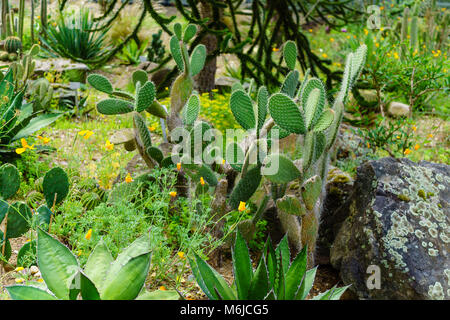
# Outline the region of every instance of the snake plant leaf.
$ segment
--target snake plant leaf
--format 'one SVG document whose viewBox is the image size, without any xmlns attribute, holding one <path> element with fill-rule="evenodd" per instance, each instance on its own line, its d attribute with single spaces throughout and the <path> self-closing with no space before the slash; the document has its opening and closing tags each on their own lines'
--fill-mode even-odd
<svg viewBox="0 0 450 320">
<path fill-rule="evenodd" d="M 202 44 L 198 44 L 193 50 L 190 58 L 191 76 L 195 76 L 196 75 L 203 69 L 206 59 L 207 52 L 206 50 L 206 46 Z"/>
<path fill-rule="evenodd" d="M 267 295 L 269 290 L 269 282 L 267 266 L 266 266 L 264 253 L 260 259 L 258 266 L 253 276 L 248 296 L 255 300 L 260 300 L 264 299 Z"/>
<path fill-rule="evenodd" d="M 286 292 L 285 299 L 289 300 L 293 300 L 295 297 L 301 284 L 304 273 L 305 275 L 307 264 L 307 246 L 305 246 L 301 251 L 295 258 L 292 262 L 286 274 Z"/>
<path fill-rule="evenodd" d="M 99 113 L 106 115 L 113 115 L 129 113 L 129 112 L 133 111 L 133 106 L 130 102 L 119 99 L 111 98 L 110 99 L 106 99 L 101 101 L 97 104 L 97 109 Z"/>
<path fill-rule="evenodd" d="M 253 107 L 252 101 L 248 94 L 244 91 L 240 90 L 236 90 L 231 94 L 230 101 L 230 107 L 233 114 L 236 120 L 245 130 L 249 130 L 255 128 L 256 122 Z"/>
<path fill-rule="evenodd" d="M 136 110 L 137 112 L 141 112 L 145 110 L 150 107 L 153 103 L 155 96 L 155 87 L 153 83 L 154 82 L 149 81 L 140 87 L 137 93 L 136 104 Z"/>
<path fill-rule="evenodd" d="M 302 300 L 306 299 L 307 296 L 312 288 L 318 267 L 314 268 L 306 271 L 304 277 L 303 277 L 301 285 L 296 294 L 295 299 L 296 300 Z"/>
<path fill-rule="evenodd" d="M 269 110 L 272 117 L 276 124 L 283 129 L 284 129 L 291 133 L 304 134 L 306 131 L 306 127 L 304 121 L 303 116 L 296 103 L 288 96 L 281 93 L 276 93 L 270 97 L 269 102 Z"/>
<path fill-rule="evenodd" d="M 60 299 L 69 300 L 69 294 L 70 286 L 74 277 L 78 272 L 79 268 L 78 261 L 69 249 L 58 241 L 42 230 L 38 227 L 37 256 L 39 269 L 48 288 L 54 295 Z"/>
<path fill-rule="evenodd" d="M 91 86 L 100 91 L 108 94 L 112 94 L 113 90 L 113 87 L 110 81 L 105 77 L 99 74 L 92 74 L 87 77 L 87 81 Z"/>
<path fill-rule="evenodd" d="M 179 300 L 180 296 L 176 290 L 156 290 L 151 292 L 147 291 L 139 295 L 136 299 L 137 300 Z"/>
<path fill-rule="evenodd" d="M 283 54 L 286 64 L 290 70 L 294 70 L 295 68 L 296 61 L 297 57 L 297 47 L 294 41 L 289 40 L 284 44 L 283 49 Z"/>
</svg>

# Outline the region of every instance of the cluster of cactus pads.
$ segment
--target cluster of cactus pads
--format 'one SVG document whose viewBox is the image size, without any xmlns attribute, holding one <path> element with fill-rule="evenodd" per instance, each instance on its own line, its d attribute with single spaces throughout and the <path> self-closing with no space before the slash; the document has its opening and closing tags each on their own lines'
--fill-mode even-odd
<svg viewBox="0 0 450 320">
<path fill-rule="evenodd" d="M 253 81 L 246 90 L 240 82 L 233 85 L 230 100 L 230 108 L 237 122 L 248 133 L 242 141 L 233 141 L 226 146 L 224 163 L 212 155 L 214 148 L 210 148 L 212 158 L 217 159 L 213 165 L 192 161 L 195 155 L 201 154 L 211 143 L 209 139 L 192 140 L 198 133 L 201 137 L 211 126 L 207 123 L 197 119 L 200 111 L 200 100 L 197 93 L 193 90 L 194 82 L 192 77 L 202 69 L 206 53 L 205 48 L 200 45 L 194 48 L 190 57 L 186 45 L 196 32 L 195 26 L 189 24 L 183 33 L 179 24 L 175 24 L 173 37 L 170 42 L 171 53 L 181 73 L 174 82 L 171 91 L 171 109 L 168 115 L 155 99 L 154 86 L 147 79 L 147 75 L 139 71 L 132 75 L 136 88 L 136 98 L 113 89 L 111 83 L 104 77 L 97 75 L 88 76 L 88 81 L 95 88 L 109 94 L 110 98 L 97 103 L 99 113 L 108 114 L 134 113 L 134 131 L 121 141 L 129 151 L 136 147 L 151 169 L 157 164 L 172 164 L 171 156 L 163 142 L 158 149 L 151 144 L 150 133 L 141 114 L 144 110 L 165 120 L 170 133 L 181 127 L 191 133 L 190 156 L 182 151 L 173 152 L 180 157 L 181 173 L 186 173 L 196 185 L 196 191 L 205 191 L 215 187 L 212 214 L 218 219 L 227 212 L 238 209 L 240 204 L 263 195 L 254 219 L 242 222 L 239 227 L 244 237 L 251 236 L 255 229 L 255 224 L 262 215 L 267 205 L 272 204 L 276 206 L 280 222 L 288 235 L 289 241 L 299 251 L 307 245 L 309 263 L 313 264 L 321 207 L 324 196 L 328 162 L 338 133 L 349 91 L 359 76 L 365 63 L 367 48 L 364 44 L 354 52 L 348 55 L 340 90 L 331 105 L 323 82 L 306 72 L 300 82 L 300 72 L 295 69 L 298 51 L 295 42 L 289 41 L 283 45 L 283 57 L 289 71 L 279 91 L 270 95 L 266 87 L 255 88 Z M 290 135 L 297 135 L 296 149 L 293 155 L 282 154 L 273 149 L 280 140 Z M 182 141 L 170 141 L 174 145 Z"/>
<path fill-rule="evenodd" d="M 11 254 L 11 247 L 8 239 L 20 237 L 24 234 L 31 228 L 39 227 L 48 229 L 50 225 L 55 206 L 61 203 L 65 198 L 69 191 L 69 184 L 68 177 L 64 170 L 59 167 L 56 167 L 48 171 L 43 178 L 41 188 L 46 204 L 39 206 L 37 209 L 33 207 L 33 202 L 27 199 L 27 203 L 19 201 L 8 203 L 7 200 L 12 199 L 20 188 L 20 176 L 19 172 L 15 166 L 11 164 L 5 164 L 0 167 L 0 225 L 5 219 L 4 228 L 4 232 L 0 231 L 0 257 L 3 262 L 7 262 Z M 36 251 L 36 244 L 34 240 L 24 245 L 20 250 L 18 254 L 18 265 L 21 265 L 22 258 L 26 255 L 29 250 Z M 37 195 L 33 195 L 34 201 Z"/>
</svg>

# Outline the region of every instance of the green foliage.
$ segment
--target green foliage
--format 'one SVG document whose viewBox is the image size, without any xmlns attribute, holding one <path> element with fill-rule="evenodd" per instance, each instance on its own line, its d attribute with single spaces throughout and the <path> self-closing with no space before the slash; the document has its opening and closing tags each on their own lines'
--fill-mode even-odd
<svg viewBox="0 0 450 320">
<path fill-rule="evenodd" d="M 290 253 L 286 235 L 275 250 L 272 246 L 270 237 L 267 241 L 256 270 L 253 269 L 249 253 L 244 239 L 238 231 L 232 252 L 233 263 L 234 283 L 230 288 L 222 276 L 196 254 L 189 261 L 194 275 L 199 286 L 209 299 L 216 300 L 305 300 L 311 289 L 314 281 L 316 269 L 307 270 L 307 251 L 306 246 L 290 263 Z M 348 287 L 337 288 L 333 288 L 315 298 L 329 300 L 338 300 Z"/>
<path fill-rule="evenodd" d="M 121 252 L 114 261 L 105 243 L 101 240 L 91 254 L 83 270 L 76 258 L 68 248 L 42 230 L 38 229 L 37 251 L 39 268 L 45 283 L 44 287 L 35 286 L 14 285 L 6 288 L 13 300 L 76 300 L 80 295 L 83 300 L 132 300 L 139 297 L 150 267 L 150 239 L 148 233 L 137 239 L 127 248 Z M 147 295 L 139 298 L 149 298 L 158 299 L 158 293 L 151 296 Z"/>
<path fill-rule="evenodd" d="M 149 46 L 147 48 L 147 56 L 148 60 L 155 63 L 159 63 L 163 60 L 165 53 L 165 48 L 161 39 L 162 31 L 163 30 L 160 30 L 156 33 L 152 34 L 152 39 Z"/>
<path fill-rule="evenodd" d="M 54 167 L 49 171 L 45 174 L 43 181 L 43 191 L 48 207 L 53 207 L 61 203 L 65 198 L 69 192 L 69 181 L 68 177 L 66 173 L 62 168 L 58 167 Z"/>
<path fill-rule="evenodd" d="M 139 44 L 133 39 L 133 40 L 128 41 L 124 47 L 123 47 L 121 52 L 116 55 L 116 56 L 126 64 L 138 65 L 141 62 L 140 57 L 144 55 L 147 46 L 149 41 L 145 40 L 144 42 Z"/>
<path fill-rule="evenodd" d="M 111 48 L 105 46 L 106 40 L 107 30 L 95 31 L 90 31 L 98 25 L 91 16 L 89 9 L 85 8 L 78 13 L 74 13 L 66 16 L 62 14 L 56 19 L 56 26 L 49 23 L 45 29 L 45 37 L 40 35 L 40 40 L 43 46 L 50 51 L 51 54 L 56 54 L 62 57 L 71 59 L 82 62 L 89 63 L 94 59 L 98 59 L 109 54 Z"/>
</svg>

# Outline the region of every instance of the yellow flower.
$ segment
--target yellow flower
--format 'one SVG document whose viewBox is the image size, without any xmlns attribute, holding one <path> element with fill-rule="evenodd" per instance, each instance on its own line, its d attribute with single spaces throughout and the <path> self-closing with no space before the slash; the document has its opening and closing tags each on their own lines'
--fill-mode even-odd
<svg viewBox="0 0 450 320">
<path fill-rule="evenodd" d="M 404 154 L 407 155 L 411 153 L 412 151 L 411 150 L 407 148 L 406 150 L 405 148 Z"/>
<path fill-rule="evenodd" d="M 21 141 L 22 148 L 18 148 L 15 150 L 17 154 L 21 154 L 27 150 L 27 149 L 34 150 L 34 144 L 30 146 L 28 145 L 27 141 L 23 138 L 19 141 Z"/>
<path fill-rule="evenodd" d="M 106 140 L 105 148 L 108 150 L 112 151 L 114 148 L 114 144 L 113 144 L 108 140 Z"/>
<path fill-rule="evenodd" d="M 182 253 L 181 251 L 177 253 L 180 259 L 184 259 L 185 255 L 183 251 Z"/>
<path fill-rule="evenodd" d="M 397 52 L 394 52 L 394 55 L 395 59 L 399 59 L 399 56 Z"/>
<path fill-rule="evenodd" d="M 43 144 L 48 144 L 50 141 L 50 139 L 46 137 L 43 137 L 39 135 L 38 134 L 37 138 L 42 141 Z"/>
<path fill-rule="evenodd" d="M 419 143 L 418 145 L 417 143 L 414 147 L 415 150 L 418 150 L 420 147 Z"/>
<path fill-rule="evenodd" d="M 177 192 L 175 191 L 173 191 L 168 194 L 172 197 L 176 197 L 177 196 Z"/>
<path fill-rule="evenodd" d="M 177 165 L 176 166 L 178 171 L 182 170 L 181 169 L 181 163 L 177 163 Z"/>
<path fill-rule="evenodd" d="M 441 11 L 444 11 L 442 12 L 446 11 L 446 8 L 442 8 Z"/>
<path fill-rule="evenodd" d="M 314 31 L 311 29 L 309 29 L 309 32 L 312 33 Z"/>
<path fill-rule="evenodd" d="M 224 159 L 222 159 L 222 164 L 225 164 L 226 162 L 226 160 Z"/>
<path fill-rule="evenodd" d="M 370 144 L 371 143 L 367 142 L 367 148 L 370 148 Z"/>
<path fill-rule="evenodd" d="M 398 135 L 395 137 L 398 139 L 402 138 Z"/>
<path fill-rule="evenodd" d="M 323 53 L 322 56 L 323 58 L 327 58 L 329 56 L 325 53 Z"/>
<path fill-rule="evenodd" d="M 376 42 L 375 45 L 377 48 L 379 47 L 379 43 Z"/>
<path fill-rule="evenodd" d="M 22 267 L 18 267 L 14 270 L 17 272 L 19 272 L 23 270 L 25 269 Z"/>
<path fill-rule="evenodd" d="M 84 139 L 88 140 L 87 139 L 93 134 L 93 131 L 87 130 L 82 130 L 84 131 L 80 131 L 78 134 L 84 137 Z"/>
<path fill-rule="evenodd" d="M 369 31 L 366 29 L 363 30 L 365 35 L 368 35 Z"/>
<path fill-rule="evenodd" d="M 92 229 L 89 229 L 85 236 L 85 239 L 90 240 L 92 235 Z"/>
<path fill-rule="evenodd" d="M 205 185 L 205 182 L 203 177 L 200 177 L 200 183 L 201 185 Z"/>
<path fill-rule="evenodd" d="M 16 281 L 14 282 L 19 283 L 23 283 L 25 280 L 21 278 L 18 278 L 14 280 Z"/>
<path fill-rule="evenodd" d="M 334 38 L 330 38 L 330 42 L 334 42 Z"/>
<path fill-rule="evenodd" d="M 161 286 L 160 285 L 159 290 L 164 291 L 168 290 L 164 287 L 166 286 Z"/>
<path fill-rule="evenodd" d="M 238 211 L 241 212 L 245 210 L 246 210 L 246 203 L 242 201 L 241 200 L 238 208 Z"/>
<path fill-rule="evenodd" d="M 272 51 L 275 52 L 279 51 L 279 49 L 274 47 L 273 46 Z"/>
<path fill-rule="evenodd" d="M 77 256 L 81 256 L 82 254 L 82 250 L 78 250 L 77 255 Z"/>
<path fill-rule="evenodd" d="M 429 134 L 428 137 L 429 138 L 433 138 L 433 134 Z"/>
<path fill-rule="evenodd" d="M 149 129 L 152 133 L 154 131 L 157 129 L 153 126 L 150 126 Z"/>
<path fill-rule="evenodd" d="M 416 126 L 413 126 L 412 129 L 414 132 L 418 129 L 417 128 Z"/>
<path fill-rule="evenodd" d="M 130 174 L 131 173 L 128 173 L 125 179 L 126 184 L 127 183 L 131 183 L 133 180 L 133 179 Z"/>
<path fill-rule="evenodd" d="M 38 279 L 37 281 L 42 283 L 43 281 L 43 279 Z"/>
<path fill-rule="evenodd" d="M 352 37 L 349 35 L 347 35 L 346 38 L 349 39 Z"/>
<path fill-rule="evenodd" d="M 384 8 L 384 6 L 382 6 L 381 5 L 380 10 L 383 10 Z"/>
</svg>

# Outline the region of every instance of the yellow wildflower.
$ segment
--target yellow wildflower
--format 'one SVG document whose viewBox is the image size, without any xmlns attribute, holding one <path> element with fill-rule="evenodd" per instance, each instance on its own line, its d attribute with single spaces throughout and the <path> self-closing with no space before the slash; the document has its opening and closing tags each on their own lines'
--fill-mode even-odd
<svg viewBox="0 0 450 320">
<path fill-rule="evenodd" d="M 24 270 L 24 267 L 18 267 L 14 270 L 17 272 L 21 272 L 20 271 Z"/>
<path fill-rule="evenodd" d="M 133 179 L 130 174 L 131 173 L 128 173 L 125 179 L 126 184 L 127 183 L 131 183 L 133 180 Z"/>
<path fill-rule="evenodd" d="M 419 143 L 418 145 L 417 143 L 414 147 L 415 150 L 418 150 L 420 147 Z"/>
<path fill-rule="evenodd" d="M 87 130 L 82 130 L 84 131 L 80 131 L 78 134 L 84 137 L 84 139 L 88 140 L 87 139 L 92 135 L 93 135 L 93 131 Z"/>
<path fill-rule="evenodd" d="M 200 177 L 200 183 L 201 185 L 205 185 L 205 182 L 203 177 Z"/>
<path fill-rule="evenodd" d="M 416 126 L 412 126 L 412 130 L 415 132 L 417 129 L 417 127 Z"/>
<path fill-rule="evenodd" d="M 433 138 L 433 134 L 429 134 L 428 137 L 429 138 Z"/>
<path fill-rule="evenodd" d="M 177 192 L 175 191 L 173 191 L 168 194 L 172 197 L 176 197 L 177 196 Z"/>
<path fill-rule="evenodd" d="M 184 259 L 185 255 L 183 251 L 182 253 L 181 251 L 176 254 L 178 255 L 180 259 Z"/>
<path fill-rule="evenodd" d="M 277 52 L 280 50 L 278 48 L 274 47 L 272 49 L 273 52 Z"/>
<path fill-rule="evenodd" d="M 30 146 L 28 145 L 27 141 L 23 138 L 20 140 L 21 142 L 22 147 L 15 150 L 17 154 L 21 154 L 27 150 L 27 149 L 34 150 L 34 144 Z"/>
<path fill-rule="evenodd" d="M 369 31 L 366 29 L 363 30 L 365 35 L 368 35 Z"/>
<path fill-rule="evenodd" d="M 108 150 L 112 151 L 114 148 L 114 144 L 113 144 L 108 140 L 106 140 L 105 148 Z"/>
<path fill-rule="evenodd" d="M 42 283 L 43 281 L 43 279 L 39 279 L 36 281 Z"/>
<path fill-rule="evenodd" d="M 242 201 L 241 200 L 238 208 L 238 211 L 241 212 L 245 210 L 246 210 L 246 203 Z"/>
<path fill-rule="evenodd" d="M 181 169 L 181 163 L 177 163 L 177 165 L 176 166 L 178 171 L 182 170 Z"/>
<path fill-rule="evenodd" d="M 50 139 L 46 137 L 43 137 L 39 135 L 38 134 L 37 138 L 42 141 L 43 144 L 46 144 L 50 142 Z"/>
<path fill-rule="evenodd" d="M 329 56 L 325 53 L 323 53 L 322 56 L 323 58 L 327 58 Z"/>
<path fill-rule="evenodd" d="M 168 290 L 164 287 L 166 286 L 161 286 L 160 285 L 159 290 L 164 291 Z"/>
<path fill-rule="evenodd" d="M 411 150 L 407 148 L 408 149 L 405 149 L 404 153 L 405 155 L 409 155 L 412 151 Z"/>
<path fill-rule="evenodd" d="M 334 42 L 334 38 L 330 38 L 330 42 Z"/>
<path fill-rule="evenodd" d="M 367 148 L 370 148 L 371 147 L 369 142 L 367 142 Z"/>
<path fill-rule="evenodd" d="M 23 283 L 25 280 L 21 278 L 18 278 L 14 280 L 16 281 L 14 282 L 19 283 Z"/>
<path fill-rule="evenodd" d="M 92 229 L 89 229 L 85 236 L 85 239 L 90 240 L 92 235 Z"/>
</svg>

